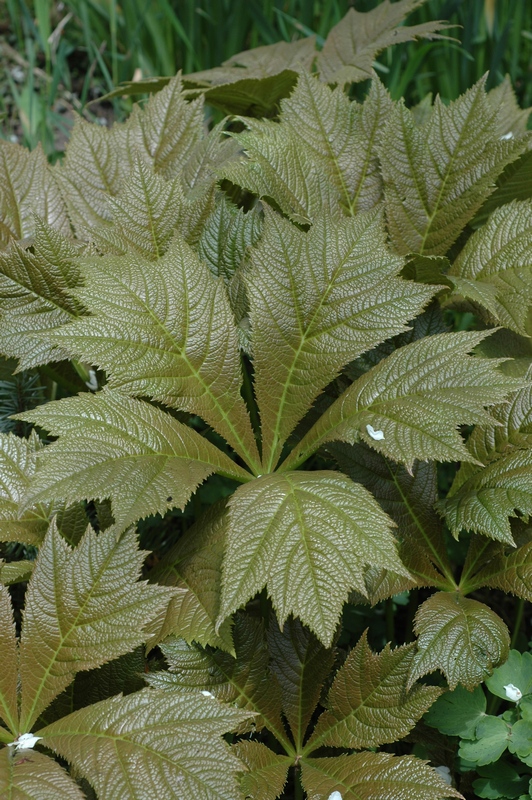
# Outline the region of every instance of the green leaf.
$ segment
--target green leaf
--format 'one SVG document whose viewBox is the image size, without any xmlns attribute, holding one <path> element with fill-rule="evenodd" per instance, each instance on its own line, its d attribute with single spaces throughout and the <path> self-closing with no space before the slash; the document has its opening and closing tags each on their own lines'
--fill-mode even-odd
<svg viewBox="0 0 532 800">
<path fill-rule="evenodd" d="M 183 694 L 146 689 L 125 697 L 117 696 L 73 713 L 41 730 L 44 746 L 49 747 L 75 766 L 94 788 L 98 795 L 109 800 L 153 800 L 154 796 L 173 796 L 177 790 L 182 796 L 204 800 L 232 800 L 239 795 L 235 774 L 242 767 L 221 736 L 243 722 L 250 714 L 220 704 L 199 694 Z"/>
<path fill-rule="evenodd" d="M 222 561 L 226 538 L 227 514 L 224 504 L 220 502 L 212 507 L 195 522 L 164 557 L 150 574 L 150 581 L 177 588 L 177 593 L 171 599 L 157 630 L 155 639 L 150 639 L 150 647 L 172 634 L 181 637 L 190 643 L 194 641 L 203 646 L 209 645 L 234 653 L 230 620 L 225 621 L 216 632 L 215 625 L 219 613 Z"/>
<path fill-rule="evenodd" d="M 493 192 L 482 206 L 474 220 L 474 224 L 482 224 L 494 210 L 515 200 L 528 200 L 532 194 L 531 184 L 532 180 L 532 151 L 526 150 L 519 158 L 507 165 L 496 181 L 496 187 Z"/>
<path fill-rule="evenodd" d="M 384 230 L 380 213 L 371 212 L 352 219 L 336 220 L 325 214 L 306 234 L 275 214 L 269 213 L 262 239 L 251 255 L 252 268 L 247 281 L 253 339 L 255 386 L 263 430 L 263 462 L 268 472 L 275 466 L 287 437 L 322 389 L 337 376 L 342 366 L 389 337 L 405 330 L 405 323 L 419 313 L 434 293 L 434 288 L 412 284 L 397 277 L 403 261 L 387 250 Z"/>
<path fill-rule="evenodd" d="M 532 261 L 531 224 L 532 201 L 519 202 L 506 205 L 494 212 L 485 225 L 470 238 L 453 265 L 449 275 L 460 277 L 457 287 L 459 293 L 484 305 L 496 322 L 523 335 L 527 335 L 527 325 L 532 297 Z M 473 295 L 476 290 L 486 293 L 486 299 Z"/>
<path fill-rule="evenodd" d="M 271 662 L 270 666 L 281 688 L 283 713 L 288 721 L 298 753 L 302 746 L 309 723 L 319 701 L 323 685 L 331 671 L 335 658 L 335 649 L 326 650 L 313 634 L 301 625 L 300 620 L 289 618 L 285 623 L 281 632 L 274 617 L 271 621 L 268 633 L 268 640 Z"/>
<path fill-rule="evenodd" d="M 413 114 L 403 105 L 395 105 L 381 137 L 380 154 L 384 182 L 386 211 L 392 242 L 399 253 L 413 252 L 428 255 L 444 255 L 493 190 L 493 184 L 506 165 L 518 158 L 527 146 L 527 138 L 501 140 L 497 130 L 498 114 L 489 101 L 484 89 L 485 77 L 460 98 L 446 106 L 437 97 L 429 120 L 419 128 Z"/>
<path fill-rule="evenodd" d="M 153 262 L 131 255 L 119 258 L 93 259 L 85 264 L 86 285 L 79 293 L 92 315 L 52 334 L 48 337 L 89 363 L 96 363 L 107 372 L 110 387 L 125 393 L 150 397 L 157 401 L 201 416 L 210 424 L 252 465 L 259 459 L 248 416 L 240 393 L 241 375 L 239 348 L 233 317 L 223 284 L 212 276 L 208 268 L 182 239 L 175 238 L 165 256 Z"/>
<path fill-rule="evenodd" d="M 413 26 L 405 26 L 401 25 L 407 15 L 421 4 L 425 0 L 401 0 L 392 4 L 388 0 L 384 0 L 380 5 L 367 12 L 359 12 L 351 8 L 342 20 L 330 30 L 322 50 L 318 56 L 317 66 L 322 81 L 343 85 L 347 83 L 363 81 L 372 76 L 373 61 L 381 51 L 392 45 L 417 39 L 436 39 L 447 38 L 436 33 L 447 26 L 437 20 Z"/>
<path fill-rule="evenodd" d="M 350 101 L 340 86 L 333 90 L 308 73 L 302 72 L 295 90 L 281 105 L 281 127 L 286 128 L 308 146 L 309 150 L 336 187 L 343 206 L 353 215 L 358 211 L 371 210 L 382 198 L 382 185 L 375 147 L 387 115 L 392 107 L 392 102 L 387 91 L 377 78 L 373 80 L 367 97 L 362 105 Z"/>
<path fill-rule="evenodd" d="M 334 402 L 305 436 L 283 465 L 283 469 L 301 463 L 321 445 L 329 441 L 340 440 L 353 443 L 361 439 L 387 457 L 411 466 L 415 459 L 446 461 L 476 461 L 466 448 L 456 426 L 475 423 L 487 425 L 492 420 L 483 408 L 502 401 L 509 392 L 523 384 L 523 380 L 510 378 L 497 369 L 500 360 L 475 358 L 467 354 L 486 336 L 486 332 L 476 333 L 460 332 L 429 336 L 400 348 L 363 375 Z"/>
<path fill-rule="evenodd" d="M 396 544 L 390 530 L 391 522 L 369 492 L 340 473 L 327 471 L 267 475 L 237 489 L 229 501 L 229 527 L 224 561 L 220 623 L 267 585 L 280 625 L 293 613 L 313 631 L 326 647 L 331 645 L 343 604 L 353 588 L 364 594 L 363 568 L 367 563 L 406 573 L 396 553 Z"/>
<path fill-rule="evenodd" d="M 438 496 L 436 468 L 435 463 L 414 462 L 410 472 L 400 465 L 394 464 L 364 444 L 349 445 L 341 442 L 327 444 L 327 450 L 335 459 L 340 469 L 354 481 L 366 487 L 396 524 L 400 558 L 413 577 L 412 579 L 383 570 L 367 569 L 365 579 L 368 596 L 372 604 L 415 586 L 439 586 L 449 588 L 455 585 L 451 568 L 445 548 L 445 540 L 441 522 L 433 509 Z"/>
<path fill-rule="evenodd" d="M 454 691 L 445 693 L 440 697 L 436 701 L 424 716 L 424 722 L 428 725 L 435 728 L 443 734 L 451 736 L 458 736 L 463 739 L 475 739 L 475 731 L 479 722 L 485 715 L 487 705 L 485 695 L 482 687 L 478 686 L 471 692 L 459 685 Z"/>
<path fill-rule="evenodd" d="M 25 418 L 46 429 L 60 439 L 44 449 L 39 469 L 33 479 L 29 503 L 62 498 L 68 503 L 82 500 L 111 498 L 114 518 L 122 530 L 138 519 L 156 513 L 164 513 L 171 507 L 184 507 L 190 496 L 207 476 L 216 471 L 238 480 L 247 480 L 249 474 L 235 464 L 221 451 L 196 432 L 163 411 L 145 402 L 127 397 L 119 392 L 105 390 L 95 395 L 86 394 L 58 401 L 26 413 Z"/>
<path fill-rule="evenodd" d="M 18 370 L 26 369 L 52 361 L 58 361 L 66 357 L 66 352 L 46 342 L 43 336 L 48 330 L 70 321 L 81 313 L 82 307 L 71 295 L 71 290 L 81 282 L 79 270 L 74 262 L 79 250 L 58 232 L 40 223 L 35 223 L 35 238 L 31 251 L 16 243 L 0 255 L 0 298 L 2 305 L 0 332 L 0 351 L 5 355 L 19 359 Z"/>
<path fill-rule="evenodd" d="M 133 649 L 144 642 L 145 636 L 142 629 L 169 599 L 168 589 L 137 583 L 145 553 L 138 550 L 135 534 L 129 531 L 120 537 L 112 529 L 98 535 L 89 529 L 76 549 L 72 551 L 52 525 L 41 547 L 33 574 L 28 585 L 21 642 L 20 665 L 22 699 L 20 730 L 29 731 L 42 710 L 71 683 L 76 672 L 92 669 Z"/>
<path fill-rule="evenodd" d="M 225 282 L 229 282 L 240 268 L 248 254 L 248 250 L 258 242 L 262 232 L 262 218 L 257 209 L 253 209 L 246 213 L 241 209 L 234 205 L 223 194 L 206 222 L 201 234 L 198 244 L 198 252 L 200 256 L 208 265 L 213 274 L 217 277 L 223 277 Z"/>
<path fill-rule="evenodd" d="M 409 800 L 441 800 L 452 797 L 463 797 L 451 787 L 432 769 L 427 766 L 425 762 L 411 756 L 398 757 L 385 753 L 364 752 L 350 755 L 342 755 L 335 758 L 320 758 L 304 759 L 302 766 L 302 780 L 309 800 L 324 800 L 336 791 L 340 793 L 343 800 L 396 800 L 403 797 Z"/>
<path fill-rule="evenodd" d="M 472 541 L 468 555 L 468 559 L 464 565 L 461 583 L 468 594 L 483 586 L 501 590 L 508 594 L 513 594 L 528 601 L 532 601 L 532 542 L 528 542 L 515 549 L 508 551 L 507 547 L 499 543 L 491 542 L 475 537 Z"/>
<path fill-rule="evenodd" d="M 460 683 L 470 690 L 488 677 L 492 670 L 507 658 L 510 643 L 508 631 L 500 617 L 482 603 L 462 596 L 457 593 L 438 592 L 425 601 L 418 609 L 415 620 L 415 632 L 417 636 L 417 651 L 410 670 L 409 685 L 419 678 L 438 669 L 445 675 L 452 690 Z"/>
<path fill-rule="evenodd" d="M 152 673 L 148 678 L 149 683 L 156 688 L 173 691 L 177 689 L 195 692 L 199 689 L 211 692 L 218 700 L 235 705 L 254 713 L 253 724 L 258 730 L 265 726 L 282 742 L 286 743 L 287 739 L 281 719 L 281 700 L 279 688 L 269 669 L 269 656 L 262 626 L 248 616 L 238 615 L 233 629 L 235 656 L 219 650 L 205 649 L 186 645 L 180 639 L 170 639 L 160 647 L 169 665 L 169 671 Z M 292 749 L 288 742 L 288 750 Z"/>
<path fill-rule="evenodd" d="M 287 771 L 292 762 L 290 756 L 274 754 L 270 749 L 260 742 L 243 740 L 233 745 L 233 750 L 241 761 L 247 766 L 248 770 L 242 777 L 240 786 L 245 797 L 249 797 L 255 800 L 276 800 L 282 793 L 287 777 Z"/>
<path fill-rule="evenodd" d="M 532 765 L 532 722 L 522 718 L 512 725 L 510 740 L 508 746 L 509 751 L 514 754 L 523 761 L 530 766 Z"/>
<path fill-rule="evenodd" d="M 85 800 L 85 796 L 79 787 L 58 763 L 44 754 L 34 751 L 23 751 L 17 756 L 12 757 L 11 748 L 0 749 L 0 794 L 11 800 Z"/>
<path fill-rule="evenodd" d="M 0 651 L 2 655 L 2 669 L 0 673 L 0 717 L 7 725 L 15 738 L 19 732 L 18 721 L 17 676 L 18 657 L 16 633 L 10 596 L 7 588 L 0 584 Z"/>
<path fill-rule="evenodd" d="M 27 581 L 31 575 L 34 565 L 34 561 L 24 560 L 10 562 L 6 562 L 0 559 L 0 582 L 7 586 L 11 584 Z"/>
<path fill-rule="evenodd" d="M 48 165 L 46 157 L 40 144 L 31 152 L 19 145 L 0 140 L 0 249 L 7 246 L 12 239 L 28 239 L 34 235 L 38 222 L 38 217 L 61 233 L 69 234 L 69 225 L 64 202 L 52 171 Z"/>
<path fill-rule="evenodd" d="M 32 432 L 27 440 L 12 434 L 0 434 L 0 540 L 19 542 L 30 545 L 39 545 L 46 532 L 52 513 L 51 506 L 38 503 L 24 510 L 24 501 L 37 466 L 37 455 L 44 447 L 36 433 Z"/>
<path fill-rule="evenodd" d="M 284 70 L 276 75 L 259 78 L 244 78 L 240 80 L 213 86 L 203 92 L 205 102 L 227 114 L 242 115 L 247 115 L 258 118 L 272 117 L 277 113 L 280 101 L 289 95 L 297 79 L 297 73 L 292 70 Z"/>
<path fill-rule="evenodd" d="M 474 781 L 472 785 L 475 792 L 478 797 L 490 800 L 499 800 L 499 798 L 509 798 L 513 800 L 526 793 L 529 785 L 529 776 L 521 776 L 513 767 L 503 761 L 499 761 L 494 764 L 479 767 L 477 771 L 482 777 Z"/>
<path fill-rule="evenodd" d="M 459 747 L 459 754 L 461 758 L 475 763 L 480 766 L 496 762 L 507 748 L 510 729 L 502 718 L 491 716 L 485 716 L 478 724 L 476 730 L 476 739 L 472 741 L 468 740 L 462 740 Z"/>
<path fill-rule="evenodd" d="M 440 506 L 453 533 L 457 536 L 462 528 L 467 528 L 513 546 L 514 542 L 508 517 L 515 517 L 518 511 L 525 516 L 532 511 L 532 484 L 530 478 L 530 465 L 532 457 L 532 417 L 531 413 L 532 393 L 529 383 L 532 373 L 532 369 L 529 365 L 522 379 L 525 386 L 510 394 L 509 401 L 490 409 L 496 425 L 474 430 L 467 443 L 468 450 L 479 465 L 463 464 L 457 473 L 447 497 Z"/>
<path fill-rule="evenodd" d="M 409 645 L 391 650 L 388 644 L 380 654 L 373 654 L 367 642 L 367 634 L 364 634 L 349 655 L 346 662 L 337 673 L 326 702 L 327 710 L 322 714 L 304 751 L 308 753 L 322 746 L 362 749 L 397 741 L 408 733 L 441 693 L 441 689 L 417 684 L 407 690 L 407 678 L 412 662 L 414 645 Z"/>
<path fill-rule="evenodd" d="M 521 653 L 512 649 L 509 654 L 507 661 L 501 666 L 496 669 L 486 682 L 487 687 L 491 693 L 505 700 L 509 700 L 505 689 L 505 685 L 512 684 L 520 689 L 523 695 L 527 695 L 532 693 L 532 654 L 528 653 Z"/>
</svg>

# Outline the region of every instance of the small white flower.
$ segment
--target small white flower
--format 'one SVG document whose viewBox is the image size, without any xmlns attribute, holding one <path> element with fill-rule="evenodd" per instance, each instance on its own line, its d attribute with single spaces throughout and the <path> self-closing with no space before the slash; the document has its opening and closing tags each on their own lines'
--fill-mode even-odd
<svg viewBox="0 0 532 800">
<path fill-rule="evenodd" d="M 342 796 L 340 792 L 335 790 L 329 795 L 328 800 L 342 800 Z"/>
<path fill-rule="evenodd" d="M 501 140 L 509 140 L 513 138 L 514 138 L 514 134 L 511 131 L 507 133 L 500 137 Z"/>
<path fill-rule="evenodd" d="M 508 699 L 514 702 L 519 702 L 523 695 L 519 688 L 512 684 L 504 685 L 505 692 Z"/>
<path fill-rule="evenodd" d="M 98 388 L 98 382 L 95 370 L 89 368 L 89 380 L 85 382 L 87 387 L 95 392 Z"/>
<path fill-rule="evenodd" d="M 201 690 L 201 694 L 206 697 L 211 697 L 209 698 L 215 699 L 214 695 L 209 691 L 205 690 Z"/>
<path fill-rule="evenodd" d="M 21 734 L 14 742 L 8 744 L 9 747 L 15 747 L 16 750 L 32 749 L 38 740 L 42 739 L 42 737 L 36 736 L 30 733 Z"/>
<path fill-rule="evenodd" d="M 450 768 L 444 765 L 435 768 L 435 770 L 440 776 L 448 785 L 452 785 L 452 780 L 451 775 Z"/>
<path fill-rule="evenodd" d="M 366 425 L 366 429 L 369 436 L 375 440 L 382 440 L 385 438 L 382 430 L 375 430 L 370 424 Z M 337 799 L 332 799 L 335 800 Z"/>
</svg>

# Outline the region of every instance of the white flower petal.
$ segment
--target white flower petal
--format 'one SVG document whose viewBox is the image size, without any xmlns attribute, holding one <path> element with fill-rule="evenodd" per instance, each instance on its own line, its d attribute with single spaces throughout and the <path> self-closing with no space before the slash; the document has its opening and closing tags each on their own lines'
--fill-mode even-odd
<svg viewBox="0 0 532 800">
<path fill-rule="evenodd" d="M 38 740 L 42 739 L 42 737 L 36 736 L 30 733 L 21 734 L 14 742 L 8 744 L 8 746 L 13 746 L 17 750 L 32 749 Z"/>
<path fill-rule="evenodd" d="M 384 434 L 382 430 L 375 430 L 370 424 L 366 425 L 366 429 L 369 436 L 375 440 L 383 440 L 384 438 Z"/>
<path fill-rule="evenodd" d="M 342 800 L 342 796 L 340 792 L 335 790 L 329 795 L 328 800 Z"/>
<path fill-rule="evenodd" d="M 211 697 L 209 698 L 215 699 L 214 695 L 209 691 L 205 690 L 201 690 L 201 694 L 206 697 Z"/>
<path fill-rule="evenodd" d="M 450 768 L 444 765 L 435 768 L 435 770 L 440 776 L 448 785 L 452 785 L 452 781 Z"/>
<path fill-rule="evenodd" d="M 523 696 L 521 690 L 513 684 L 509 684 L 504 686 L 505 692 L 508 699 L 514 702 L 518 702 Z"/>
</svg>

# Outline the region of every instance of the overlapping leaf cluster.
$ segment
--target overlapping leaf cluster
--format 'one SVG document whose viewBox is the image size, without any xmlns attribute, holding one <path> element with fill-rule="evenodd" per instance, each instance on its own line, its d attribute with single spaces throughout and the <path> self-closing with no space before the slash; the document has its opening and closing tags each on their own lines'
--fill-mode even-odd
<svg viewBox="0 0 532 800">
<path fill-rule="evenodd" d="M 532 554 L 526 520 L 532 510 L 530 296 L 532 254 L 531 203 L 516 177 L 528 169 L 530 139 L 508 84 L 488 94 L 482 81 L 448 107 L 437 99 L 413 110 L 393 101 L 375 76 L 364 102 L 351 101 L 343 86 L 367 77 L 375 53 L 393 41 L 435 34 L 441 26 L 396 27 L 418 0 L 403 0 L 368 13 L 364 35 L 355 11 L 332 31 L 319 55 L 309 40 L 239 57 L 212 74 L 173 78 L 124 124 L 107 129 L 77 122 L 63 162 L 55 167 L 9 143 L 0 147 L 5 187 L 0 202 L 0 351 L 26 369 L 73 360 L 79 370 L 98 370 L 100 388 L 48 403 L 18 417 L 50 435 L 52 442 L 0 433 L 0 538 L 41 548 L 28 591 L 20 648 L 21 706 L 18 715 L 16 646 L 6 590 L 3 629 L 9 667 L 2 675 L 3 718 L 13 738 L 34 729 L 41 714 L 54 719 L 38 733 L 46 747 L 65 757 L 104 799 L 180 791 L 199 797 L 273 799 L 282 792 L 288 767 L 296 765 L 308 796 L 321 800 L 338 789 L 344 797 L 458 797 L 419 761 L 364 751 L 406 735 L 440 692 L 416 681 L 439 668 L 451 686 L 474 687 L 508 656 L 509 638 L 505 624 L 489 607 L 467 595 L 485 585 L 531 599 Z M 373 603 L 421 586 L 437 589 L 419 608 L 414 624 L 415 644 L 373 655 L 362 638 L 330 682 L 339 623 L 346 601 Z M 152 573 L 152 587 L 135 588 L 140 562 L 129 527 L 142 517 L 184 507 L 199 485 L 215 472 L 241 485 L 201 517 Z M 144 645 L 161 645 L 170 669 L 150 676 L 151 689 L 60 714 L 72 678 Z M 4 750 L 3 781 L 38 798 L 59 773 L 49 757 L 32 753 L 36 772 Z M 466 528 L 474 533 L 462 575 L 458 581 L 446 549 L 444 519 L 455 536 Z M 238 612 L 265 589 L 276 616 L 267 629 Z M 449 332 L 441 308 L 472 309 L 478 321 L 475 332 Z M 203 102 L 236 104 L 240 116 L 205 131 Z M 447 498 L 438 500 L 435 462 L 462 462 Z M 114 527 L 86 533 L 86 501 L 102 515 L 110 499 Z M 34 562 L 0 564 L 3 584 L 27 578 Z M 229 752 L 218 736 L 229 730 L 250 733 Z M 265 729 L 279 742 L 276 751 L 267 748 L 258 731 Z M 200 738 L 200 750 L 178 742 L 181 723 L 184 737 Z M 67 780 L 64 797 L 80 797 L 76 782 Z M 255 97 L 277 115 L 258 113 Z M 132 776 L 138 746 L 142 774 Z"/>
</svg>

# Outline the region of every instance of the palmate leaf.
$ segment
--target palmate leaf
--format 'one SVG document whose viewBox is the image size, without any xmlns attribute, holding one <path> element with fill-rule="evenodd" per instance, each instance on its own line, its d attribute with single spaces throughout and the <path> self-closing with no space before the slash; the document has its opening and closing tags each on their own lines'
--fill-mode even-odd
<svg viewBox="0 0 532 800">
<path fill-rule="evenodd" d="M 155 513 L 163 513 L 171 507 L 184 507 L 190 496 L 207 476 L 215 471 L 238 480 L 247 480 L 250 475 L 220 450 L 195 431 L 149 403 L 129 398 L 116 391 L 105 390 L 95 395 L 87 394 L 50 403 L 25 415 L 26 419 L 44 428 L 60 439 L 44 449 L 40 468 L 35 475 L 28 504 L 61 498 L 70 503 L 80 500 L 111 498 L 114 519 L 122 530 L 140 518 Z"/>
<path fill-rule="evenodd" d="M 33 750 L 21 752 L 18 756 L 12 756 L 10 748 L 5 747 L 0 752 L 0 796 L 10 800 L 85 800 L 85 796 L 80 788 L 58 763 L 48 756 Z"/>
<path fill-rule="evenodd" d="M 19 240 L 29 238 L 35 233 L 37 216 L 63 234 L 69 234 L 69 225 L 65 205 L 55 178 L 48 166 L 48 162 L 40 144 L 31 152 L 17 144 L 9 143 L 2 139 L 0 143 L 0 248 L 7 246 L 12 239 Z"/>
<path fill-rule="evenodd" d="M 322 758 L 304 759 L 302 763 L 302 780 L 309 800 L 325 800 L 335 791 L 339 792 L 343 800 L 442 800 L 452 797 L 462 798 L 462 795 L 450 786 L 432 769 L 427 766 L 425 762 L 410 756 L 398 757 L 385 753 L 371 753 L 366 752 L 350 755 L 344 755 L 334 758 Z"/>
<path fill-rule="evenodd" d="M 144 625 L 169 601 L 170 593 L 168 589 L 137 583 L 145 553 L 138 550 L 134 532 L 130 531 L 119 537 L 113 528 L 97 536 L 90 528 L 75 550 L 71 550 L 53 524 L 40 549 L 36 565 L 27 590 L 20 652 L 21 700 L 21 731 L 30 731 L 39 715 L 53 699 L 71 683 L 77 671 L 92 669 L 133 649 L 145 641 Z"/>
<path fill-rule="evenodd" d="M 233 750 L 241 761 L 247 766 L 248 770 L 241 778 L 240 787 L 245 797 L 249 797 L 255 800 L 276 800 L 282 793 L 287 777 L 287 771 L 293 761 L 289 756 L 276 754 L 263 744 L 259 742 L 242 740 L 233 746 Z"/>
<path fill-rule="evenodd" d="M 458 536 L 461 529 L 469 529 L 511 545 L 515 544 L 508 518 L 516 516 L 518 511 L 525 516 L 532 512 L 532 481 L 530 467 L 532 463 L 532 389 L 528 385 L 512 394 L 507 402 L 492 408 L 492 415 L 499 425 L 482 429 L 475 429 L 469 439 L 467 445 L 469 451 L 478 464 L 462 464 L 447 496 L 440 506 L 454 535 Z M 528 368 L 523 381 L 528 383 L 532 374 L 532 368 Z"/>
<path fill-rule="evenodd" d="M 273 618 L 268 631 L 268 644 L 271 660 L 271 668 L 276 677 L 281 689 L 283 712 L 289 724 L 297 751 L 301 748 L 309 723 L 319 701 L 323 685 L 332 668 L 336 654 L 334 649 L 326 650 L 316 637 L 296 619 L 289 618 L 285 623 L 282 632 Z"/>
<path fill-rule="evenodd" d="M 98 795 L 106 800 L 151 800 L 155 797 L 193 797 L 199 800 L 233 800 L 239 795 L 235 772 L 242 770 L 241 762 L 233 755 L 221 736 L 241 724 L 250 716 L 247 712 L 221 705 L 211 698 L 202 697 L 200 693 L 186 694 L 146 689 L 125 697 L 117 696 L 71 714 L 41 730 L 42 744 L 52 749 L 76 767 L 95 789 Z"/>
<path fill-rule="evenodd" d="M 249 464 L 257 464 L 258 455 L 248 415 L 240 393 L 241 371 L 238 341 L 231 308 L 222 282 L 215 279 L 208 268 L 184 240 L 175 237 L 166 255 L 154 262 L 132 255 L 86 261 L 83 267 L 87 285 L 78 293 L 92 315 L 51 334 L 49 338 L 90 363 L 96 363 L 107 372 L 110 387 L 129 394 L 149 397 L 176 408 L 200 415 L 220 433 Z"/>
<path fill-rule="evenodd" d="M 527 146 L 527 137 L 502 141 L 498 133 L 498 110 L 493 108 L 484 90 L 485 78 L 447 107 L 437 97 L 429 120 L 419 128 L 412 113 L 403 105 L 397 104 L 389 115 L 380 142 L 379 150 L 384 182 L 386 211 L 391 239 L 398 253 L 414 252 L 428 255 L 444 255 L 493 190 L 493 184 L 506 165 L 518 158 Z"/>
<path fill-rule="evenodd" d="M 532 252 L 531 231 L 532 201 L 510 203 L 495 211 L 484 226 L 471 237 L 452 266 L 449 276 L 456 276 L 457 291 L 465 297 L 482 303 L 483 297 L 476 292 L 488 291 L 484 305 L 496 322 L 518 333 L 526 336 L 532 298 Z"/>
<path fill-rule="evenodd" d="M 498 542 L 488 541 L 484 538 L 474 537 L 471 542 L 463 570 L 461 582 L 464 591 L 471 592 L 483 586 L 501 590 L 509 594 L 513 594 L 532 602 L 532 542 L 527 542 L 512 550 Z"/>
<path fill-rule="evenodd" d="M 273 213 L 268 213 L 263 236 L 251 255 L 251 268 L 247 281 L 253 341 L 255 387 L 263 431 L 263 463 L 268 472 L 276 465 L 285 441 L 321 390 L 337 376 L 342 366 L 386 339 L 405 330 L 405 323 L 420 312 L 434 293 L 434 288 L 407 282 L 397 276 L 403 261 L 387 250 L 382 220 L 378 212 L 371 212 L 352 219 L 334 220 L 326 214 L 305 234 Z"/>
<path fill-rule="evenodd" d="M 425 601 L 418 609 L 415 620 L 415 632 L 418 637 L 418 648 L 409 673 L 409 685 L 413 684 L 417 679 L 438 669 L 443 672 L 452 690 L 460 683 L 470 690 L 488 677 L 493 668 L 504 662 L 508 655 L 510 640 L 507 628 L 499 616 L 484 604 L 456 593 L 438 592 Z"/>
<path fill-rule="evenodd" d="M 220 501 L 213 506 L 195 522 L 164 557 L 150 574 L 150 580 L 161 585 L 171 586 L 177 589 L 164 613 L 164 618 L 158 622 L 154 639 L 149 640 L 151 646 L 173 634 L 190 642 L 195 642 L 203 646 L 210 645 L 234 654 L 230 620 L 225 621 L 216 631 L 215 626 L 219 613 L 222 561 L 226 538 L 227 514 L 224 502 Z"/>
<path fill-rule="evenodd" d="M 229 501 L 229 524 L 224 561 L 220 623 L 266 585 L 281 626 L 291 613 L 309 627 L 326 647 L 331 644 L 342 607 L 352 588 L 364 594 L 363 566 L 370 564 L 406 573 L 396 553 L 396 544 L 390 529 L 390 520 L 367 490 L 337 472 L 316 471 L 264 476 L 236 490 Z"/>
<path fill-rule="evenodd" d="M 345 663 L 337 673 L 326 702 L 326 709 L 318 720 L 313 733 L 304 749 L 307 754 L 323 746 L 361 749 L 397 741 L 408 733 L 441 693 L 441 688 L 416 684 L 407 689 L 407 681 L 414 654 L 415 645 L 408 645 L 391 650 L 389 645 L 379 654 L 372 653 L 367 643 L 367 634 L 364 634 L 349 655 Z"/>
<path fill-rule="evenodd" d="M 172 638 L 160 646 L 169 665 L 169 672 L 154 672 L 147 679 L 151 686 L 165 690 L 210 691 L 218 700 L 236 705 L 253 713 L 253 725 L 259 729 L 265 726 L 284 744 L 288 741 L 281 718 L 281 698 L 279 688 L 269 669 L 269 657 L 262 625 L 248 616 L 238 615 L 235 621 L 234 634 L 235 656 L 221 651 L 185 645 L 182 640 Z"/>
<path fill-rule="evenodd" d="M 82 312 L 82 305 L 70 295 L 70 291 L 81 283 L 81 276 L 75 262 L 78 250 L 74 244 L 48 226 L 36 221 L 34 226 L 35 238 L 31 251 L 18 244 L 13 244 L 6 252 L 0 253 L 0 297 L 2 313 L 0 319 L 0 352 L 7 356 L 19 359 L 18 370 L 25 369 L 67 357 L 65 351 L 49 344 L 40 337 L 43 333 L 71 320 Z"/>
<path fill-rule="evenodd" d="M 376 145 L 385 120 L 392 106 L 391 98 L 381 82 L 375 79 L 363 104 L 351 102 L 339 86 L 333 91 L 309 73 L 303 72 L 300 76 L 295 90 L 290 97 L 281 103 L 281 129 L 287 129 L 307 144 L 311 153 L 331 179 L 338 191 L 340 200 L 346 211 L 352 213 L 372 209 L 382 198 L 382 185 L 376 153 Z"/>
<path fill-rule="evenodd" d="M 447 461 L 475 461 L 457 430 L 457 425 L 472 424 L 489 425 L 491 418 L 483 407 L 501 402 L 510 391 L 523 385 L 523 380 L 505 375 L 497 369 L 500 359 L 480 359 L 467 354 L 486 337 L 486 332 L 475 333 L 459 332 L 429 336 L 401 347 L 362 376 L 337 399 L 308 432 L 284 463 L 283 469 L 302 462 L 321 445 L 329 441 L 340 440 L 353 443 L 361 439 L 387 457 L 410 466 L 416 459 Z"/>
<path fill-rule="evenodd" d="M 438 586 L 451 589 L 455 584 L 446 550 L 442 524 L 433 508 L 438 498 L 436 464 L 416 461 L 413 465 L 410 473 L 403 467 L 393 463 L 364 444 L 349 445 L 341 442 L 328 444 L 326 449 L 334 458 L 342 472 L 346 473 L 352 480 L 365 486 L 379 502 L 382 508 L 396 522 L 399 556 L 411 574 L 410 578 L 383 570 L 368 568 L 365 575 L 366 591 L 372 604 L 415 586 Z"/>
<path fill-rule="evenodd" d="M 2 669 L 0 673 L 0 718 L 7 726 L 13 734 L 14 739 L 19 733 L 18 719 L 17 676 L 18 657 L 16 633 L 10 596 L 7 588 L 0 584 L 0 651 L 2 655 Z"/>
<path fill-rule="evenodd" d="M 413 40 L 418 38 L 433 39 L 447 38 L 436 32 L 448 26 L 436 20 L 413 26 L 405 26 L 401 25 L 407 15 L 422 4 L 425 0 L 401 0 L 392 4 L 389 0 L 385 0 L 369 12 L 358 12 L 352 7 L 346 15 L 329 33 L 322 49 L 318 56 L 317 65 L 321 80 L 327 82 L 341 85 L 365 80 L 371 76 L 374 59 L 381 51 L 392 45 Z"/>
</svg>

